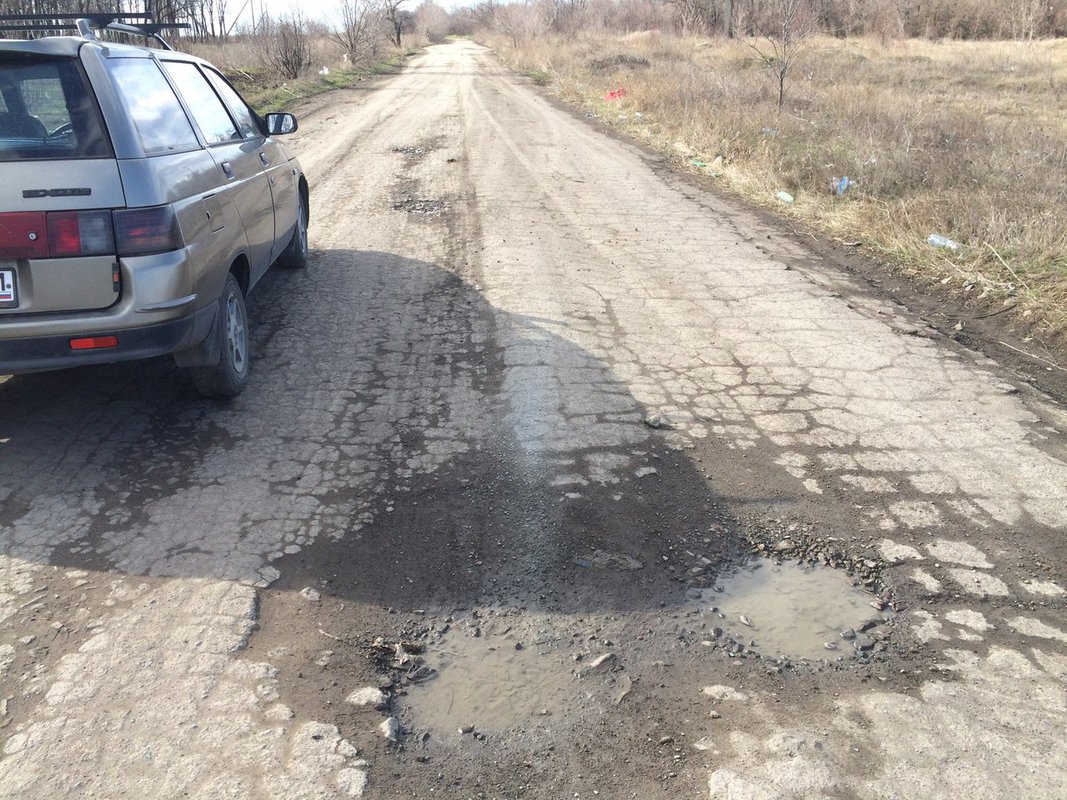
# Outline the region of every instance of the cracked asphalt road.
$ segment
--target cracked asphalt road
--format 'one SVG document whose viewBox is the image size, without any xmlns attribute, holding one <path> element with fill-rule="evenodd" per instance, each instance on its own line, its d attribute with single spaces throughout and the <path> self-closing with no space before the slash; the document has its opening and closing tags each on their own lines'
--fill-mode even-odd
<svg viewBox="0 0 1067 800">
<path fill-rule="evenodd" d="M 254 364 L 250 388 L 231 404 L 206 403 L 167 361 L 0 379 L 0 798 L 681 797 L 1056 797 L 1067 782 L 1067 604 L 1063 533 L 1067 528 L 1067 411 L 991 362 L 940 337 L 899 305 L 874 295 L 765 222 L 670 175 L 656 159 L 589 128 L 506 74 L 480 46 L 459 41 L 431 48 L 400 74 L 366 89 L 337 92 L 311 103 L 292 142 L 312 180 L 312 263 L 305 273 L 271 273 L 250 298 Z M 886 607 L 874 648 L 859 657 L 808 665 L 721 647 L 693 596 L 754 546 L 782 539 L 866 575 Z M 518 689 L 553 707 L 499 726 L 469 719 L 478 736 L 428 726 L 418 704 L 435 690 L 406 667 L 464 636 L 500 643 L 478 663 L 485 692 L 502 691 L 514 677 L 495 655 L 517 645 L 542 667 Z M 365 687 L 382 687 L 385 710 L 346 700 Z M 400 742 L 383 739 L 377 727 L 390 714 L 401 722 Z M 582 666 L 609 652 L 616 659 L 600 672 Z"/>
</svg>

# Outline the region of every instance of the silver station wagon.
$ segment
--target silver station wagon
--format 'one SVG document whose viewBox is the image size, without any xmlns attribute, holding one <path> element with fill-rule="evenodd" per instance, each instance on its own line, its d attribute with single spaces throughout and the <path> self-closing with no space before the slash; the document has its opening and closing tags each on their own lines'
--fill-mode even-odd
<svg viewBox="0 0 1067 800">
<path fill-rule="evenodd" d="M 255 115 L 219 71 L 201 59 L 171 51 L 100 41 L 86 20 L 78 20 L 80 35 L 24 40 L 0 39 L 0 375 L 112 362 L 171 354 L 205 396 L 237 395 L 247 382 L 249 368 L 248 329 L 244 298 L 271 265 L 302 268 L 308 260 L 308 184 L 297 160 L 274 136 L 297 130 L 292 114 Z"/>
</svg>

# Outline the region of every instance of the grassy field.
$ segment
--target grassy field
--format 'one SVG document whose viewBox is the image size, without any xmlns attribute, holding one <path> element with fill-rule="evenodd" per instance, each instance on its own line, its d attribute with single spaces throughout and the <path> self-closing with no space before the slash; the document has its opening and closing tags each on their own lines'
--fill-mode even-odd
<svg viewBox="0 0 1067 800">
<path fill-rule="evenodd" d="M 510 65 L 645 145 L 670 155 L 680 168 L 699 172 L 752 201 L 774 208 L 819 235 L 859 244 L 911 271 L 918 280 L 955 287 L 987 313 L 1008 311 L 1063 342 L 1067 334 L 1067 40 L 993 43 L 814 39 L 805 44 L 787 81 L 785 106 L 779 114 L 776 84 L 751 46 L 739 41 L 683 39 L 651 32 L 621 36 L 605 34 L 568 39 L 536 38 L 519 47 L 504 38 L 490 42 Z M 928 236 L 937 233 L 960 244 L 959 251 L 929 245 Z M 846 176 L 853 181 L 843 195 L 834 192 L 834 181 Z M 778 198 L 779 191 L 794 197 L 792 204 Z M 618 88 L 626 91 L 619 99 L 607 99 Z"/>
</svg>

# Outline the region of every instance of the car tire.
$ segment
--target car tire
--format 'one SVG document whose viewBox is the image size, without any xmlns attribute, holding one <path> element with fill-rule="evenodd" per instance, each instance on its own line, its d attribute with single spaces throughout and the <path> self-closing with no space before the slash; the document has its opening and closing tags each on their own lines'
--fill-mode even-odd
<svg viewBox="0 0 1067 800">
<path fill-rule="evenodd" d="M 243 295 L 240 286 L 232 273 L 228 273 L 223 292 L 218 305 L 216 324 L 222 327 L 216 335 L 220 336 L 221 350 L 219 362 L 212 366 L 191 368 L 189 372 L 196 389 L 205 397 L 223 398 L 236 396 L 246 387 L 249 374 L 249 343 L 247 313 Z"/>
<path fill-rule="evenodd" d="M 306 200 L 302 195 L 299 202 L 296 227 L 291 240 L 284 251 L 279 256 L 276 263 L 283 268 L 297 269 L 306 267 L 309 255 L 308 234 L 308 227 L 309 213 Z"/>
</svg>

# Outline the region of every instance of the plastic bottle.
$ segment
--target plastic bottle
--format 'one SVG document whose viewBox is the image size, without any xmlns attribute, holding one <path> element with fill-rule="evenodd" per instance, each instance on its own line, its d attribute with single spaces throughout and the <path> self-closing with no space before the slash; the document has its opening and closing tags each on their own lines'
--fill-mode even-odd
<svg viewBox="0 0 1067 800">
<path fill-rule="evenodd" d="M 930 235 L 927 240 L 928 244 L 934 247 L 948 249 L 958 252 L 962 249 L 962 245 L 955 241 L 941 235 L 935 233 Z"/>
</svg>

